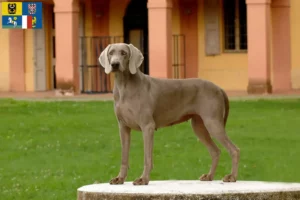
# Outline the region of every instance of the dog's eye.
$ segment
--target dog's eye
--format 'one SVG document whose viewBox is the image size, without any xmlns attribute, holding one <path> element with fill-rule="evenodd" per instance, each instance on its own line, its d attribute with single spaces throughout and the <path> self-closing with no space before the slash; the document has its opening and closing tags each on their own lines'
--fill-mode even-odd
<svg viewBox="0 0 300 200">
<path fill-rule="evenodd" d="M 108 53 L 110 54 L 108 55 L 113 55 L 113 51 L 112 51 Z"/>
<path fill-rule="evenodd" d="M 121 55 L 125 56 L 126 55 L 128 54 L 124 51 L 121 51 Z"/>
</svg>

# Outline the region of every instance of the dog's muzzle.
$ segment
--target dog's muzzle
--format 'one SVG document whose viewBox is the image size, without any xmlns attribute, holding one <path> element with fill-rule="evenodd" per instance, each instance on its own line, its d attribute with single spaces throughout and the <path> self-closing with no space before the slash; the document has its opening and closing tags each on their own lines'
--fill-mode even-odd
<svg viewBox="0 0 300 200">
<path fill-rule="evenodd" d="M 119 69 L 120 65 L 120 63 L 119 62 L 115 62 L 111 64 L 113 71 L 117 71 Z"/>
</svg>

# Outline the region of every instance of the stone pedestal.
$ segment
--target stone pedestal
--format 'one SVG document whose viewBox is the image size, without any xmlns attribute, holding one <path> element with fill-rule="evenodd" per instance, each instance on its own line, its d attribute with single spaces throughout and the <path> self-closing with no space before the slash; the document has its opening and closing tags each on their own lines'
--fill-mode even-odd
<svg viewBox="0 0 300 200">
<path fill-rule="evenodd" d="M 281 183 L 269 182 L 247 181 L 239 181 L 235 183 L 225 183 L 221 181 L 204 182 L 198 181 L 150 181 L 149 185 L 145 186 L 134 186 L 131 182 L 127 182 L 123 185 L 109 185 L 108 183 L 100 184 L 96 184 L 84 186 L 78 189 L 78 196 L 77 200 L 100 200 L 104 199 L 115 200 L 136 200 L 140 199 L 147 200 L 210 200 L 284 200 L 296 200 L 300 199 L 300 183 Z"/>
</svg>

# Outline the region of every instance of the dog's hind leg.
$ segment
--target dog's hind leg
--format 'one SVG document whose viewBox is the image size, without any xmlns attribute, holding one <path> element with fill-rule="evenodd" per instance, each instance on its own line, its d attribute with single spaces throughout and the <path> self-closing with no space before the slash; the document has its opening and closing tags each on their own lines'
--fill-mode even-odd
<svg viewBox="0 0 300 200">
<path fill-rule="evenodd" d="M 232 167 L 231 174 L 225 176 L 223 179 L 224 182 L 236 182 L 238 174 L 238 166 L 240 155 L 240 151 L 231 141 L 228 137 L 226 133 L 224 125 L 222 120 L 210 118 L 205 118 L 204 120 L 203 118 L 204 124 L 210 135 L 218 140 L 226 149 L 230 154 L 232 161 Z"/>
<path fill-rule="evenodd" d="M 219 158 L 220 154 L 220 150 L 211 138 L 205 126 L 204 125 L 203 121 L 200 116 L 196 115 L 192 118 L 191 122 L 193 130 L 195 134 L 198 138 L 207 148 L 211 156 L 212 160 L 212 162 L 210 170 L 208 173 L 209 174 L 203 174 L 200 178 L 201 181 L 212 181 L 214 177 L 217 165 L 218 165 Z"/>
</svg>

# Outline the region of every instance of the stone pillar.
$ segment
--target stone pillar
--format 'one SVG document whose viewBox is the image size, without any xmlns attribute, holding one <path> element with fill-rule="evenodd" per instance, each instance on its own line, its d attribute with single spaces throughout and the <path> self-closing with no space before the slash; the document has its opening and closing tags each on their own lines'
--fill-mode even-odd
<svg viewBox="0 0 300 200">
<path fill-rule="evenodd" d="M 79 3 L 75 0 L 54 0 L 55 23 L 56 39 L 56 72 L 57 88 L 64 89 L 70 89 L 72 86 L 77 94 L 79 91 L 79 64 L 78 60 L 79 44 Z"/>
<path fill-rule="evenodd" d="M 172 74 L 172 0 L 148 0 L 148 11 L 149 33 L 149 74 L 154 77 L 163 78 L 171 78 Z"/>
<path fill-rule="evenodd" d="M 24 44 L 25 46 L 24 30 L 20 29 L 15 29 L 13 30 L 9 30 L 9 53 L 10 71 L 9 75 L 10 79 L 10 91 L 15 92 L 21 92 L 25 91 L 25 59 Z"/>
<path fill-rule="evenodd" d="M 270 60 L 270 32 L 270 4 L 271 0 L 246 0 L 247 6 L 247 12 L 248 46 L 248 89 L 247 87 L 248 93 L 271 93 L 272 91 L 271 81 Z"/>
<path fill-rule="evenodd" d="M 273 64 L 272 62 L 273 68 L 273 79 L 272 83 L 273 91 L 286 91 L 291 90 L 291 44 L 290 21 L 290 0 L 273 0 L 271 5 L 272 21 L 272 49 L 273 55 L 272 53 Z"/>
</svg>

